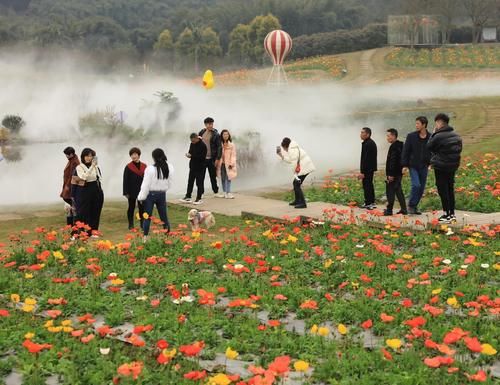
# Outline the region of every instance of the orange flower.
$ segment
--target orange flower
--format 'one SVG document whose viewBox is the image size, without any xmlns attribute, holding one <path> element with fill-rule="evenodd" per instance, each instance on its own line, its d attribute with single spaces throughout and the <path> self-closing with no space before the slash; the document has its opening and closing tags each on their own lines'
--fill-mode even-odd
<svg viewBox="0 0 500 385">
<path fill-rule="evenodd" d="M 393 358 L 390 352 L 388 352 L 385 348 L 381 348 L 381 351 L 385 359 L 392 361 L 393 359 Z"/>
<path fill-rule="evenodd" d="M 311 309 L 315 310 L 318 309 L 317 302 L 313 300 L 307 300 L 301 304 L 300 307 L 302 309 Z"/>
<path fill-rule="evenodd" d="M 147 278 L 143 278 L 145 277 L 141 278 L 136 278 L 134 279 L 134 283 L 137 285 L 146 285 L 147 283 Z"/>
<path fill-rule="evenodd" d="M 373 325 L 373 323 L 371 319 L 364 321 L 361 325 L 362 328 L 366 329 L 370 329 Z"/>
<path fill-rule="evenodd" d="M 393 321 L 394 319 L 394 317 L 386 314 L 387 313 L 383 313 L 380 315 L 381 321 L 385 323 L 389 323 Z"/>
<path fill-rule="evenodd" d="M 30 353 L 35 354 L 36 354 L 42 351 L 42 350 L 46 349 L 48 350 L 52 348 L 52 344 L 39 344 L 35 343 L 30 340 L 26 339 L 23 343 L 23 345 Z"/>
<path fill-rule="evenodd" d="M 85 344 L 89 343 L 91 341 L 95 338 L 95 335 L 94 334 L 90 334 L 86 336 L 81 338 L 81 342 Z"/>
<path fill-rule="evenodd" d="M 143 368 L 143 363 L 138 361 L 135 361 L 130 363 L 126 363 L 117 368 L 118 375 L 119 374 L 126 377 L 131 376 L 135 381 L 141 373 Z"/>
<path fill-rule="evenodd" d="M 179 347 L 179 351 L 185 355 L 186 356 L 190 357 L 198 355 L 205 345 L 203 341 L 197 341 L 190 345 L 183 345 Z"/>
<path fill-rule="evenodd" d="M 279 356 L 274 359 L 274 361 L 269 364 L 269 370 L 273 372 L 277 375 L 280 376 L 284 376 L 290 369 L 289 367 L 291 360 L 289 356 Z"/>
</svg>

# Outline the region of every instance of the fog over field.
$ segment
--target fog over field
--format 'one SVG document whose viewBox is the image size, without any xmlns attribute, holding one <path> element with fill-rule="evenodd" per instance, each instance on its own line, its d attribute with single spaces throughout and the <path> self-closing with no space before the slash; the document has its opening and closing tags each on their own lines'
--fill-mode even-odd
<svg viewBox="0 0 500 385">
<path fill-rule="evenodd" d="M 186 188 L 188 160 L 184 156 L 189 144 L 188 134 L 202 128 L 204 117 L 213 116 L 217 130 L 229 129 L 236 138 L 236 144 L 251 131 L 260 133 L 260 148 L 263 154 L 250 170 L 243 169 L 233 185 L 235 191 L 256 187 L 270 186 L 291 182 L 291 171 L 280 164 L 275 154 L 275 148 L 284 136 L 294 139 L 310 154 L 318 169 L 313 178 L 320 179 L 329 168 L 339 173 L 358 167 L 360 147 L 359 130 L 365 124 L 375 130 L 374 138 L 379 144 L 379 163 L 385 160 L 385 129 L 394 126 L 406 132 L 414 127 L 414 118 L 401 122 L 375 116 L 353 117 L 353 112 L 382 110 L 386 105 L 417 105 L 417 99 L 444 98 L 459 98 L 500 95 L 500 80 L 435 81 L 403 81 L 396 83 L 363 86 L 353 83 L 333 83 L 296 85 L 280 88 L 261 86 L 240 88 L 218 85 L 215 72 L 216 88 L 206 91 L 201 85 L 201 73 L 199 82 L 188 82 L 167 76 L 135 74 L 100 75 L 92 72 L 91 67 L 60 56 L 49 61 L 41 61 L 28 55 L 16 56 L 0 53 L 0 115 L 20 114 L 27 123 L 21 132 L 26 143 L 21 146 L 22 160 L 18 162 L 0 161 L 0 205 L 49 203 L 58 201 L 62 183 L 62 174 L 66 161 L 62 151 L 68 144 L 76 148 L 78 156 L 83 147 L 91 147 L 97 152 L 104 177 L 103 186 L 106 198 L 119 198 L 122 192 L 121 183 L 124 165 L 129 161 L 128 152 L 130 147 L 138 145 L 143 151 L 142 159 L 149 164 L 151 160 L 151 151 L 156 147 L 164 148 L 175 169 L 173 189 L 169 194 L 171 198 L 180 196 Z M 125 140 L 96 135 L 89 137 L 79 131 L 79 117 L 109 107 L 125 112 L 125 124 L 137 128 L 142 127 L 152 139 Z M 164 118 L 158 125 L 158 110 L 144 108 L 145 100 L 158 102 L 153 95 L 158 90 L 172 91 L 183 107 L 177 120 L 167 125 Z M 452 122 L 459 129 L 460 122 Z"/>
</svg>

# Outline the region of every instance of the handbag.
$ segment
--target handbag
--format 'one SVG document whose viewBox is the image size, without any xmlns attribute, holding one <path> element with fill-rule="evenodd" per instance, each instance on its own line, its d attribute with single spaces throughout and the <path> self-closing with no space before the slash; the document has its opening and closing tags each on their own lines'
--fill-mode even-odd
<svg viewBox="0 0 500 385">
<path fill-rule="evenodd" d="M 301 170 L 300 159 L 300 147 L 298 150 L 299 152 L 299 156 L 296 164 L 295 171 L 296 174 L 299 174 Z"/>
</svg>

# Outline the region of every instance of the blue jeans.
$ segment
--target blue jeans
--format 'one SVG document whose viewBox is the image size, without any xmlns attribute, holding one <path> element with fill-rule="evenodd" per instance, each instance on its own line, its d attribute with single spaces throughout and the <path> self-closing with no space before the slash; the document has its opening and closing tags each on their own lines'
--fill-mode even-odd
<svg viewBox="0 0 500 385">
<path fill-rule="evenodd" d="M 170 230 L 170 225 L 168 220 L 167 213 L 166 192 L 162 191 L 150 191 L 144 203 L 144 212 L 148 214 L 148 219 L 144 219 L 143 228 L 144 234 L 146 237 L 149 233 L 150 225 L 151 221 L 151 217 L 153 210 L 155 204 L 160 218 L 163 223 L 163 228 Z"/>
<path fill-rule="evenodd" d="M 224 164 L 222 164 L 221 169 L 221 177 L 223 193 L 224 192 L 229 194 L 231 191 L 231 182 L 228 177 L 226 167 Z"/>
<path fill-rule="evenodd" d="M 428 172 L 428 166 L 423 166 L 418 168 L 412 168 L 414 167 L 409 168 L 411 181 L 411 191 L 408 206 L 412 208 L 416 208 L 420 201 L 425 190 Z"/>
</svg>

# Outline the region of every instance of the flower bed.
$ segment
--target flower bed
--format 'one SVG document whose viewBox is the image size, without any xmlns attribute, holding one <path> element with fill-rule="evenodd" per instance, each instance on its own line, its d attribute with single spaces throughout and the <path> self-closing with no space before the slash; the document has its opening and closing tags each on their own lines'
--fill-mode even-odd
<svg viewBox="0 0 500 385">
<path fill-rule="evenodd" d="M 392 52 L 387 55 L 385 59 L 388 64 L 398 67 L 435 67 L 458 68 L 500 68 L 500 48 L 495 46 L 475 45 L 466 45 L 468 46 L 449 47 L 445 47 L 430 49 L 421 49 L 395 48 Z"/>
<path fill-rule="evenodd" d="M 500 185 L 499 174 L 500 160 L 496 154 L 484 154 L 480 156 L 466 157 L 462 160 L 462 165 L 457 174 L 455 187 L 456 195 L 456 205 L 458 210 L 462 210 L 487 213 L 500 211 Z M 355 176 L 335 177 L 332 172 L 325 176 L 321 186 L 311 188 L 306 190 L 306 198 L 310 201 L 320 201 L 348 205 L 363 204 L 363 193 L 360 181 Z M 441 205 L 435 184 L 434 173 L 431 169 L 428 177 L 426 191 L 419 208 L 426 210 L 439 210 Z M 385 197 L 385 171 L 379 171 L 375 178 L 375 189 L 379 204 Z M 407 174 L 403 179 L 403 191 L 408 199 L 411 188 L 409 176 Z M 287 195 L 287 199 L 292 198 Z"/>
<path fill-rule="evenodd" d="M 457 234 L 403 233 L 395 229 L 376 230 L 348 224 L 314 227 L 242 220 L 240 227 L 221 229 L 210 234 L 190 233 L 181 225 L 168 237 L 158 232 L 144 245 L 138 235 L 131 232 L 120 245 L 101 240 L 94 243 L 70 242 L 68 232 L 37 228 L 35 240 L 27 241 L 24 233 L 10 246 L 0 245 L 0 353 L 9 357 L 1 361 L 1 375 L 16 367 L 27 384 L 44 384 L 44 377 L 56 373 L 61 383 L 74 384 L 289 384 L 368 384 L 379 383 L 402 384 L 440 383 L 444 385 L 477 381 L 493 383 L 489 370 L 496 358 L 500 304 L 497 297 L 499 257 L 498 228 L 466 229 Z"/>
</svg>

